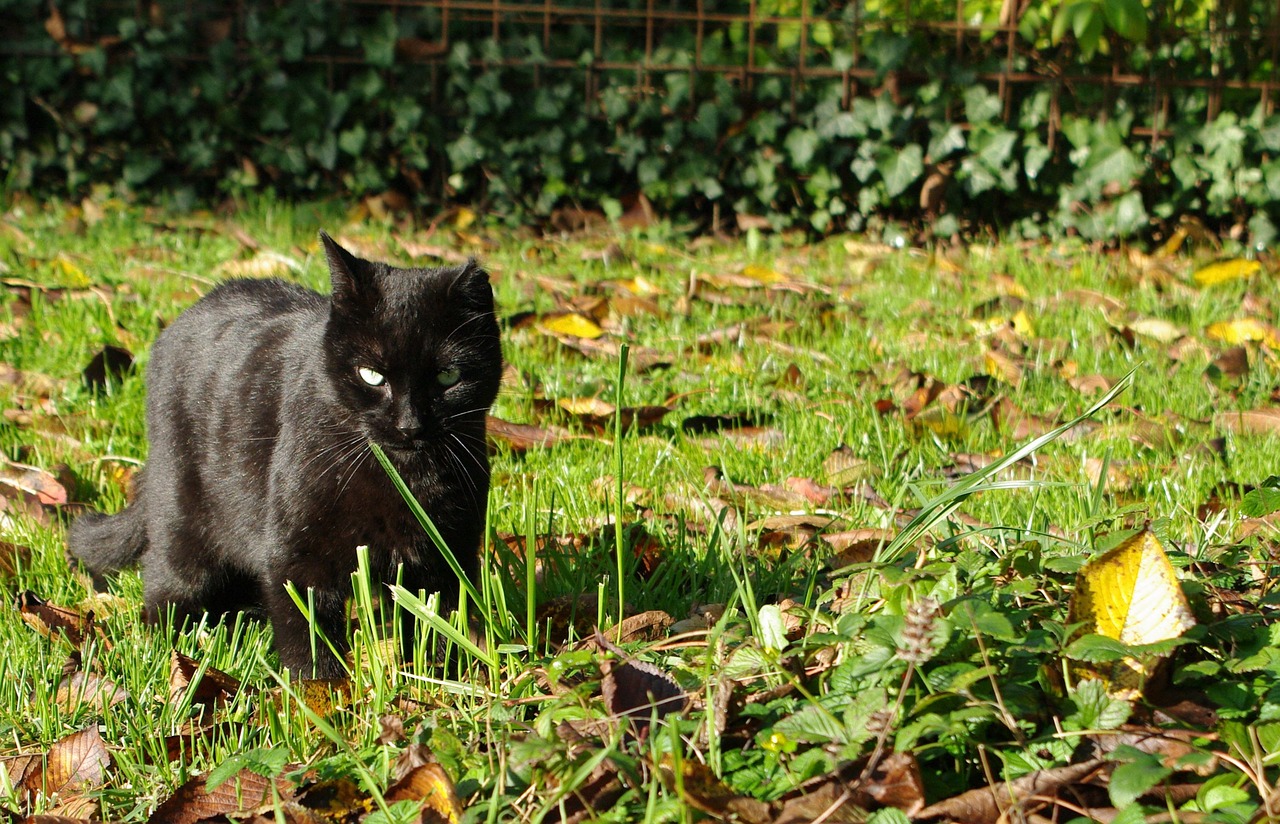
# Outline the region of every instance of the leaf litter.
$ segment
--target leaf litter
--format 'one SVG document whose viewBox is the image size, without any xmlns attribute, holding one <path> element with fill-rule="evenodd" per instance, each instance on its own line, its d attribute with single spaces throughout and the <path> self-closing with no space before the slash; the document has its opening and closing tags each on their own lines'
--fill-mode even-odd
<svg viewBox="0 0 1280 824">
<path fill-rule="evenodd" d="M 649 780 L 709 816 L 744 821 L 863 820 L 868 811 L 892 806 L 913 820 L 992 821 L 1016 808 L 1048 816 L 1117 808 L 1116 790 L 1153 754 L 1183 792 L 1204 782 L 1186 762 L 1224 748 L 1212 738 L 1149 744 L 1170 730 L 1135 724 L 1079 734 L 1068 747 L 1048 732 L 1074 712 L 1094 675 L 1119 680 L 1116 661 L 1152 662 L 1140 698 L 1117 698 L 1133 719 L 1215 718 L 1209 663 L 1185 637 L 1098 642 L 1055 688 L 1030 687 L 1051 646 L 1040 635 L 1066 621 L 1083 563 L 1080 549 L 1153 500 L 1153 484 L 1191 471 L 1222 475 L 1221 513 L 1262 478 L 1226 476 L 1276 431 L 1275 340 L 1267 265 L 1196 266 L 1168 251 L 1110 256 L 1111 277 L 1091 281 L 1062 265 L 1068 287 L 1046 297 L 1042 284 L 986 270 L 980 249 L 928 259 L 940 290 L 973 286 L 955 322 L 938 316 L 948 297 L 908 295 L 909 329 L 880 329 L 875 316 L 897 252 L 851 241 L 829 244 L 844 257 L 828 266 L 831 250 L 780 238 L 770 258 L 746 265 L 712 242 L 659 250 L 633 238 L 605 239 L 591 216 L 564 214 L 563 232 L 593 237 L 585 247 L 531 243 L 502 278 L 528 314 L 511 333 L 518 353 L 555 353 L 576 375 L 545 395 L 536 380 L 502 398 L 488 433 L 502 477 L 547 484 L 548 456 L 612 445 L 617 411 L 606 376 L 626 344 L 630 357 L 624 427 L 648 431 L 633 443 L 692 463 L 686 487 L 634 469 L 623 476 L 624 533 L 638 573 L 627 594 L 686 584 L 683 540 L 722 544 L 761 590 L 755 604 L 680 590 L 680 608 L 635 610 L 603 631 L 613 648 L 555 647 L 547 654 L 574 661 L 560 691 L 534 697 L 515 746 L 541 752 L 512 758 L 519 783 L 502 800 L 576 821 L 606 810 Z M 918 486 L 991 468 L 1010 445 L 1051 431 L 1089 399 L 1115 388 L 1130 358 L 1142 358 L 1154 374 L 1194 373 L 1206 395 L 1199 407 L 1113 406 L 1036 456 L 1017 461 L 990 479 L 1008 489 L 1052 489 L 1054 483 L 1099 490 L 1091 518 L 992 520 L 988 490 L 977 491 L 897 564 L 879 560 L 928 498 Z M 198 776 L 157 807 L 152 820 L 196 820 L 205 813 L 255 820 L 364 820 L 377 811 L 367 786 L 319 776 L 292 758 L 271 775 L 233 770 L 234 799 Z M 1177 603 L 1173 587 L 1194 578 L 1188 610 L 1259 617 L 1270 568 L 1265 560 L 1240 561 L 1237 540 L 1275 547 L 1263 514 L 1246 537 L 1228 521 L 1188 566 L 1184 541 L 1164 542 L 1162 603 Z M 231 716 L 244 685 L 175 651 L 168 703 L 192 700 L 193 714 L 171 730 L 171 758 L 184 759 L 220 736 L 238 736 L 262 721 Z M 390 197 L 362 207 L 395 227 L 389 241 L 353 221 L 343 236 L 383 255 L 458 261 L 476 249 L 496 250 L 472 214 L 451 213 L 423 231 Z M 429 750 L 382 783 L 385 801 L 420 801 L 440 820 L 454 820 L 495 791 L 492 784 L 453 783 L 484 749 L 473 736 L 456 762 Z M 612 524 L 578 518 L 535 534 L 539 581 L 612 552 Z M 3 497 L 22 518 L 54 518 L 71 490 L 50 464 L 14 452 Z M 240 245 L 217 275 L 293 275 L 306 262 L 307 244 L 275 253 L 245 230 L 204 215 L 198 228 Z M 10 302 L 63 301 L 98 278 L 90 259 L 71 252 L 43 261 L 38 282 L 9 284 Z M 78 647 L 107 640 L 87 608 L 55 606 L 26 594 L 16 613 L 38 631 Z M 48 437 L 33 426 L 41 396 L 58 402 L 78 367 L 57 370 L 13 357 L 5 391 L 25 391 L 26 438 Z M 904 661 L 904 592 L 943 595 L 934 660 Z M 58 702 L 102 713 L 133 698 L 95 666 L 62 674 Z M 805 552 L 821 563 L 804 606 L 791 608 L 768 576 Z M 563 595 L 568 637 L 593 638 L 597 615 L 614 610 L 608 592 Z M 679 759 L 654 757 L 642 746 L 671 728 L 697 743 Z M 70 798 L 110 781 L 112 762 L 85 758 Z M 1181 307 L 1236 288 L 1247 295 L 1233 311 L 1185 312 Z M 523 582 L 523 534 L 507 534 L 495 552 Z M 863 341 L 849 362 L 833 359 L 813 330 Z M 708 769 L 698 726 L 704 717 L 731 756 Z M 707 375 L 731 376 L 755 396 L 700 394 Z M 613 502 L 618 487 L 612 463 L 596 472 L 590 499 Z M 1168 670 L 1207 689 L 1173 700 L 1158 682 Z M 44 553 L 15 543 L 7 576 L 22 576 Z M 400 741 L 443 729 L 435 715 L 406 717 Z M 952 609 L 964 599 L 977 600 L 978 649 Z M 936 785 L 942 749 L 970 771 Z M 360 696 L 319 706 L 332 719 L 354 711 Z M 848 700 L 857 694 L 882 697 L 874 718 Z M 568 706 L 586 718 L 576 729 L 550 720 Z M 555 624 L 553 600 L 543 598 L 538 623 Z M 129 259 L 180 262 L 143 247 Z M 430 702 L 404 696 L 402 705 L 430 714 Z M 875 423 L 847 416 L 846 408 L 874 410 Z M 8 771 L 22 785 L 30 769 L 13 760 Z M 1005 711 L 1024 720 L 1017 729 L 1000 726 Z M 807 452 L 803 471 L 780 456 Z M 991 753 L 1006 761 L 994 770 L 980 768 Z M 99 387 L 123 374 L 105 365 Z M 831 733 L 819 745 L 805 724 Z M 934 698 L 918 701 L 921 678 Z M 683 323 L 683 340 L 662 330 Z M 629 729 L 622 745 L 606 731 Z M 1035 525 L 1031 538 L 1008 525 Z M 948 361 L 924 355 L 940 345 Z"/>
</svg>

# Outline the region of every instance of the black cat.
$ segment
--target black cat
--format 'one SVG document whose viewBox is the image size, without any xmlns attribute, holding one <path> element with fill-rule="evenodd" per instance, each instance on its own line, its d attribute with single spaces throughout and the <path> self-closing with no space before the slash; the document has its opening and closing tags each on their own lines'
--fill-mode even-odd
<svg viewBox="0 0 1280 824">
<path fill-rule="evenodd" d="M 409 590 L 439 591 L 444 608 L 456 607 L 459 582 L 372 455 L 370 441 L 382 447 L 470 577 L 475 578 L 490 482 L 485 440 L 486 413 L 497 393 L 503 367 L 489 275 L 474 263 L 446 269 L 401 269 L 356 258 L 322 233 L 333 289 L 331 298 L 279 280 L 235 280 L 220 285 L 168 326 L 154 345 L 147 371 L 150 454 L 131 503 L 116 516 L 86 515 L 72 524 L 68 550 L 101 580 L 102 574 L 140 561 L 148 620 L 157 621 L 172 607 L 176 620 L 264 607 L 272 622 L 281 663 L 300 675 L 327 678 L 343 675 L 342 663 L 320 641 L 313 661 L 309 623 L 285 590 L 286 581 L 314 597 L 314 624 L 344 652 L 346 604 L 359 545 L 369 546 L 372 571 L 385 583 L 399 579 Z"/>
</svg>

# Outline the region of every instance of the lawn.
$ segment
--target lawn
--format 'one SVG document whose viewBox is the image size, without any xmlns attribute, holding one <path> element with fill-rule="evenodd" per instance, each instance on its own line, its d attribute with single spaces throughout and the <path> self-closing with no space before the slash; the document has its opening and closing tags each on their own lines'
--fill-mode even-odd
<svg viewBox="0 0 1280 824">
<path fill-rule="evenodd" d="M 213 213 L 141 208 L 98 196 L 75 206 L 12 198 L 0 220 L 1 578 L 11 608 L 0 610 L 0 803 L 14 821 L 42 812 L 72 820 L 449 821 L 901 821 L 1090 820 L 1252 821 L 1280 811 L 1272 791 L 1280 745 L 1280 634 L 1272 628 L 1280 417 L 1276 270 L 1189 226 L 1158 248 L 1098 251 L 1073 243 L 983 243 L 933 250 L 898 249 L 851 237 L 688 238 L 667 227 L 552 235 L 485 225 L 464 209 L 430 224 L 339 207 L 256 202 Z M 492 271 L 508 366 L 491 425 L 493 476 L 483 579 L 470 626 L 401 591 L 391 601 L 354 581 L 352 678 L 336 682 L 289 682 L 276 667 L 267 624 L 247 617 L 174 635 L 140 623 L 141 580 L 126 572 L 103 593 L 64 560 L 65 524 L 77 511 L 120 508 L 147 450 L 143 422 L 147 350 L 161 328 L 220 279 L 276 275 L 327 290 L 320 228 L 363 257 L 425 267 L 476 255 Z M 386 613 L 407 608 L 457 646 L 462 673 L 401 662 Z M 1151 619 L 1156 635 L 1109 633 Z M 1127 584 L 1098 578 L 1109 563 Z"/>
</svg>

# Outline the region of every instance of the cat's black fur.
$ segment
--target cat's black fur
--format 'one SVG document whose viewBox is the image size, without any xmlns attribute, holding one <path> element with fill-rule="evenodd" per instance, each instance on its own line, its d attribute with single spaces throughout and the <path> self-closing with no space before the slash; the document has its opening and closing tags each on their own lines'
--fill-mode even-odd
<svg viewBox="0 0 1280 824">
<path fill-rule="evenodd" d="M 369 440 L 381 445 L 470 577 L 475 577 L 490 479 L 484 439 L 486 413 L 497 392 L 503 366 L 488 274 L 473 263 L 446 269 L 400 269 L 358 259 L 322 234 L 333 287 L 331 298 L 279 280 L 236 280 L 221 285 L 181 315 L 156 341 L 147 370 L 150 454 L 129 506 L 115 516 L 84 515 L 72 525 L 68 549 L 100 579 L 103 574 L 140 561 L 148 619 L 157 621 L 172 607 L 178 619 L 263 607 L 272 622 L 281 663 L 303 676 L 339 677 L 344 668 L 320 641 L 312 661 L 310 628 L 286 590 L 286 581 L 314 595 L 316 625 L 343 652 L 346 610 L 358 545 L 369 545 L 372 570 L 384 582 L 400 581 L 411 590 L 439 591 L 443 606 L 455 606 L 459 583 L 367 447 Z M 369 385 L 370 369 L 386 378 L 382 385 Z"/>
</svg>

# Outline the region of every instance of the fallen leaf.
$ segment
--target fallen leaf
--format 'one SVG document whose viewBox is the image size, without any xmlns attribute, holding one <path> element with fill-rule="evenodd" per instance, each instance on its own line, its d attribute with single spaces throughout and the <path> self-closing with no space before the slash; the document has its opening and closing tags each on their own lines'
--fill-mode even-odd
<svg viewBox="0 0 1280 824">
<path fill-rule="evenodd" d="M 56 741 L 51 747 L 41 768 L 33 770 L 24 778 L 23 788 L 32 795 L 41 794 L 46 798 L 57 795 L 65 799 L 103 786 L 107 768 L 110 764 L 111 759 L 97 726 L 95 725 Z"/>
<path fill-rule="evenodd" d="M 287 780 L 266 778 L 247 769 L 243 769 L 235 775 L 220 784 L 212 791 L 207 790 L 204 777 L 193 778 L 184 784 L 172 795 L 158 806 L 148 821 L 152 824 L 192 824 L 219 816 L 246 817 L 272 802 L 274 789 L 283 796 L 292 795 Z"/>
<path fill-rule="evenodd" d="M 24 621 L 38 632 L 47 637 L 52 637 L 56 633 L 62 633 L 73 646 L 80 646 L 88 634 L 98 630 L 92 619 L 72 610 L 49 604 L 30 591 L 24 591 L 17 596 L 16 605 Z"/>
<path fill-rule="evenodd" d="M 593 321 L 581 314 L 574 312 L 545 315 L 537 321 L 537 328 L 545 333 L 555 337 L 561 337 L 591 339 L 599 338 L 604 335 L 604 330 Z"/>
<path fill-rule="evenodd" d="M 452 782 L 441 766 L 435 763 L 428 763 L 414 769 L 390 787 L 385 794 L 385 800 L 389 803 L 408 801 L 420 802 L 421 815 L 418 821 L 422 824 L 435 824 L 441 822 L 456 824 L 461 820 L 463 809 Z"/>
<path fill-rule="evenodd" d="M 242 260 L 236 259 L 223 262 L 214 269 L 215 273 L 228 277 L 243 278 L 260 278 L 281 277 L 302 271 L 303 267 L 296 259 L 271 250 L 261 249 L 250 258 Z M 342 238 L 345 248 L 355 249 L 349 238 Z"/>
<path fill-rule="evenodd" d="M 1280 407 L 1264 407 L 1251 410 L 1219 412 L 1213 416 L 1214 426 L 1242 435 L 1266 435 L 1280 432 Z"/>
<path fill-rule="evenodd" d="M 0 457 L 0 496 L 10 497 L 8 490 L 15 490 L 33 496 L 38 503 L 47 506 L 57 506 L 67 503 L 68 495 L 65 487 L 50 473 L 37 467 L 14 462 Z"/>
<path fill-rule="evenodd" d="M 504 446 L 518 454 L 534 447 L 544 447 L 551 446 L 566 438 L 571 437 L 571 433 L 559 427 L 542 427 L 534 425 L 513 423 L 489 414 L 486 420 L 487 429 L 486 433 L 489 444 Z"/>
<path fill-rule="evenodd" d="M 628 718 L 640 734 L 647 731 L 651 714 L 661 718 L 673 712 L 683 712 L 689 703 L 689 697 L 673 678 L 652 665 L 633 659 L 597 630 L 594 639 L 597 646 L 609 654 L 599 659 L 602 678 L 601 686 L 604 703 L 613 718 Z"/>
<path fill-rule="evenodd" d="M 1241 381 L 1249 372 L 1250 368 L 1248 350 L 1243 346 L 1235 346 L 1218 355 L 1205 369 L 1205 376 L 1211 381 L 1220 387 Z"/>
<path fill-rule="evenodd" d="M 1280 337 L 1274 327 L 1256 318 L 1248 317 L 1212 323 L 1206 329 L 1206 336 L 1211 339 L 1221 341 L 1231 346 L 1249 342 L 1260 342 L 1273 349 L 1280 348 Z"/>
<path fill-rule="evenodd" d="M 81 706 L 88 705 L 99 713 L 103 712 L 106 708 L 121 703 L 129 698 L 128 692 L 98 673 L 77 670 L 58 684 L 54 700 L 64 712 L 71 713 Z"/>
<path fill-rule="evenodd" d="M 1180 637 L 1196 623 L 1176 574 L 1160 542 L 1152 532 L 1144 530 L 1084 565 L 1077 575 L 1076 588 L 1068 607 L 1068 622 L 1081 624 L 1080 634 L 1094 633 L 1130 646 L 1151 644 Z M 1122 659 L 1109 672 L 1100 672 L 1113 692 L 1139 690 L 1160 659 L 1153 656 L 1150 660 Z"/>
<path fill-rule="evenodd" d="M 171 655 L 169 683 L 169 700 L 171 704 L 179 704 L 190 693 L 193 706 L 197 704 L 215 707 L 229 703 L 240 690 L 240 681 L 210 665 L 200 674 L 200 662 L 191 657 L 179 652 L 175 648 Z M 198 675 L 198 680 L 193 691 L 191 686 L 192 682 Z"/>
<path fill-rule="evenodd" d="M 1236 259 L 1211 264 L 1200 269 L 1194 273 L 1193 278 L 1197 284 L 1203 287 L 1213 286 L 1233 280 L 1249 278 L 1259 273 L 1263 269 L 1261 264 L 1258 260 Z"/>
<path fill-rule="evenodd" d="M 1089 779 L 1105 771 L 1109 763 L 1099 757 L 1082 763 L 1040 770 L 1013 780 L 967 791 L 958 795 L 928 806 L 916 813 L 915 819 L 922 821 L 940 820 L 971 824 L 987 824 L 1002 820 L 1004 811 L 1024 808 L 1025 804 L 1033 799 L 1042 799 L 1047 804 L 1072 785 Z"/>
</svg>

